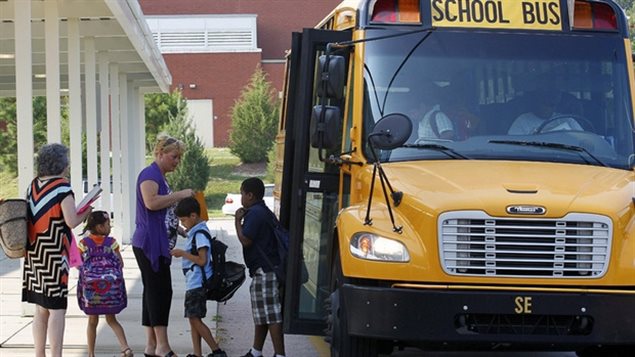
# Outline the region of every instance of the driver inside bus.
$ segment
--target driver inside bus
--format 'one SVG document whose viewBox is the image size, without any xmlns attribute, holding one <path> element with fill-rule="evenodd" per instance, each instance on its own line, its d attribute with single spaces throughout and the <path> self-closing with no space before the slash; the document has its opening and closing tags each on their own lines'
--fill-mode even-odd
<svg viewBox="0 0 635 357">
<path fill-rule="evenodd" d="M 452 122 L 446 114 L 440 110 L 440 105 L 436 101 L 440 88 L 435 85 L 429 85 L 421 91 L 421 95 L 411 95 L 409 104 L 414 106 L 412 110 L 408 113 L 411 119 L 415 124 L 413 129 L 417 131 L 418 140 L 435 139 L 453 140 L 454 136 L 454 128 Z M 412 87 L 410 94 L 416 93 Z"/>
<path fill-rule="evenodd" d="M 556 112 L 556 107 L 560 101 L 562 94 L 559 90 L 547 89 L 545 90 L 537 90 L 530 94 L 530 98 L 534 100 L 532 104 L 533 106 L 532 110 L 518 116 L 514 121 L 508 131 L 508 135 L 526 135 L 537 134 L 541 132 L 545 132 L 561 130 L 584 130 L 573 117 L 569 117 L 565 114 Z"/>
</svg>

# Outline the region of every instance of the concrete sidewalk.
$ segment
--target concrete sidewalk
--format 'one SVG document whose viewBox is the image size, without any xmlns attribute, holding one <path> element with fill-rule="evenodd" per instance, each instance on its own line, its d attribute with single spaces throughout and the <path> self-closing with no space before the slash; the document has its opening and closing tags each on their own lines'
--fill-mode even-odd
<svg viewBox="0 0 635 357">
<path fill-rule="evenodd" d="M 22 260 L 10 259 L 0 253 L 0 324 L 0 356 L 34 356 L 31 325 L 33 317 L 22 317 L 22 311 L 33 307 L 21 302 Z M 208 302 L 208 313 L 205 321 L 230 357 L 244 354 L 251 346 L 253 331 L 248 290 L 249 277 L 236 295 L 221 308 L 214 302 Z M 142 284 L 139 270 L 130 245 L 124 244 L 121 251 L 124 261 L 124 272 L 128 295 L 128 307 L 116 316 L 124 329 L 129 343 L 136 356 L 142 356 L 146 340 L 145 331 L 140 322 Z M 180 259 L 173 259 L 172 267 L 173 297 L 168 331 L 171 346 L 180 357 L 192 352 L 189 323 L 183 316 L 185 283 Z M 64 342 L 64 356 L 86 356 L 86 330 L 87 318 L 78 306 L 76 294 L 77 270 L 72 269 Z M 287 356 L 327 356 L 327 348 L 320 337 L 286 335 Z M 241 248 L 236 238 L 232 220 L 211 220 L 207 223 L 212 233 L 228 245 L 228 259 L 242 262 Z M 102 316 L 97 333 L 96 351 L 98 356 L 120 356 L 120 349 L 115 336 Z M 264 347 L 265 356 L 271 356 L 273 352 L 269 338 Z M 184 246 L 184 240 L 180 239 L 179 245 Z M 204 343 L 204 353 L 209 352 Z"/>
</svg>

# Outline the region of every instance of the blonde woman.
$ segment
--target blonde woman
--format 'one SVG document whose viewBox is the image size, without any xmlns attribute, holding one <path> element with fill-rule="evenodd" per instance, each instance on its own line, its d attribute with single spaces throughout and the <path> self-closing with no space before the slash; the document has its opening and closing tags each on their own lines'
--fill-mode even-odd
<svg viewBox="0 0 635 357">
<path fill-rule="evenodd" d="M 154 151 L 155 161 L 140 172 L 137 181 L 136 228 L 132 239 L 133 251 L 141 272 L 143 286 L 142 309 L 142 323 L 146 331 L 146 339 L 145 356 L 176 356 L 172 350 L 168 340 L 167 329 L 172 297 L 172 287 L 170 270 L 171 258 L 170 252 L 176 241 L 178 220 L 174 213 L 174 208 L 177 202 L 184 198 L 193 196 L 194 192 L 191 188 L 173 192 L 169 188 L 165 175 L 174 171 L 180 162 L 185 146 L 182 141 L 164 134 L 159 134 Z"/>
</svg>

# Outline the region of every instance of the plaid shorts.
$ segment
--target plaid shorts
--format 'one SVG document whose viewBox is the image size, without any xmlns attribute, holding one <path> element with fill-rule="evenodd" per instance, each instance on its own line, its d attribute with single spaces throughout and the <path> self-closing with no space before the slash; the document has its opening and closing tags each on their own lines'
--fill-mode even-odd
<svg viewBox="0 0 635 357">
<path fill-rule="evenodd" d="M 250 292 L 252 309 L 252 313 L 255 325 L 266 325 L 278 323 L 283 323 L 280 291 L 278 282 L 274 272 L 265 273 L 260 267 L 255 273 L 250 284 Z"/>
<path fill-rule="evenodd" d="M 186 291 L 184 303 L 184 317 L 188 318 L 192 317 L 203 318 L 206 316 L 207 310 L 206 303 L 207 303 L 205 290 L 201 287 L 202 288 L 197 288 Z"/>
</svg>

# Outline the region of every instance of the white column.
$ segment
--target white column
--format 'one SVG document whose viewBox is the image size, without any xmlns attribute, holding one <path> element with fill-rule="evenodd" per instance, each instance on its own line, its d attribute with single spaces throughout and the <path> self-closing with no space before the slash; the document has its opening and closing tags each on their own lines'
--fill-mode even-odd
<svg viewBox="0 0 635 357">
<path fill-rule="evenodd" d="M 20 194 L 24 194 L 34 176 L 33 127 L 33 118 L 32 95 L 33 91 L 32 76 L 32 54 L 31 31 L 31 1 L 15 1 L 14 6 L 15 23 L 14 21 L 15 45 L 16 83 L 17 138 L 18 188 Z"/>
<path fill-rule="evenodd" d="M 121 131 L 121 150 L 128 155 L 122 155 L 122 170 L 121 174 L 122 180 L 122 210 L 124 213 L 122 223 L 122 238 L 128 238 L 132 236 L 131 218 L 135 213 L 135 208 L 130 204 L 137 201 L 131 199 L 133 190 L 130 184 L 131 178 L 134 174 L 130 166 L 131 161 L 133 161 L 131 156 L 135 153 L 135 145 L 133 142 L 136 137 L 132 131 L 133 129 L 131 122 L 134 121 L 134 102 L 130 100 L 131 96 L 131 88 L 126 74 L 119 74 L 120 94 L 120 105 Z"/>
<path fill-rule="evenodd" d="M 69 95 L 69 113 L 70 141 L 71 183 L 77 201 L 83 197 L 82 178 L 82 165 L 83 161 L 82 152 L 82 120 L 81 75 L 80 50 L 79 21 L 77 18 L 69 18 L 67 22 L 68 30 L 68 61 Z"/>
<path fill-rule="evenodd" d="M 100 147 L 101 179 L 103 192 L 101 198 L 102 209 L 108 211 L 112 208 L 111 195 L 112 191 L 110 183 L 111 179 L 110 139 L 110 112 L 109 97 L 110 93 L 109 78 L 109 69 L 108 56 L 106 52 L 99 53 L 99 61 L 100 109 L 101 116 L 100 135 Z"/>
<path fill-rule="evenodd" d="M 128 81 L 127 92 L 127 110 L 128 114 L 125 122 L 122 121 L 122 127 L 125 127 L 128 133 L 126 151 L 130 154 L 123 158 L 122 163 L 124 168 L 123 177 L 123 194 L 126 199 L 124 199 L 124 210 L 131 213 L 124 215 L 123 230 L 124 228 L 123 237 L 131 237 L 135 227 L 134 219 L 136 210 L 136 180 L 138 173 L 145 167 L 145 150 L 144 107 L 144 97 L 139 88 L 132 81 Z M 123 101 L 124 96 L 123 87 L 121 95 Z M 122 104 L 122 112 L 124 107 Z"/>
<path fill-rule="evenodd" d="M 97 146 L 97 128 L 96 87 L 96 66 L 95 39 L 92 37 L 86 37 L 84 40 L 84 78 L 86 98 L 85 104 L 86 106 L 86 127 L 87 167 L 87 179 L 89 188 L 98 183 Z"/>
<path fill-rule="evenodd" d="M 60 66 L 59 43 L 59 24 L 57 0 L 46 0 L 44 4 L 45 14 L 45 50 L 46 86 L 47 120 L 47 139 L 49 143 L 62 143 L 61 133 L 60 86 Z"/>
<path fill-rule="evenodd" d="M 145 93 L 143 88 L 139 88 L 138 97 L 137 96 L 138 106 L 137 104 L 138 112 L 138 121 L 136 122 L 135 133 L 137 133 L 137 140 L 140 145 L 140 148 L 136 156 L 136 172 L 140 172 L 146 165 L 146 146 L 145 115 Z"/>
<path fill-rule="evenodd" d="M 17 141 L 18 187 L 19 195 L 24 195 L 34 175 L 33 124 L 33 116 L 32 95 L 33 91 L 32 76 L 32 54 L 31 31 L 31 1 L 26 1 L 14 2 L 14 18 L 16 81 Z M 23 302 L 21 308 L 21 316 L 33 316 L 35 311 L 34 305 Z"/>
<path fill-rule="evenodd" d="M 111 145 L 112 157 L 113 179 L 113 196 L 114 218 L 114 223 L 113 232 L 115 236 L 123 238 L 121 230 L 123 218 L 122 214 L 121 195 L 121 149 L 120 102 L 119 68 L 117 64 L 110 64 L 110 81 L 111 109 Z"/>
</svg>

